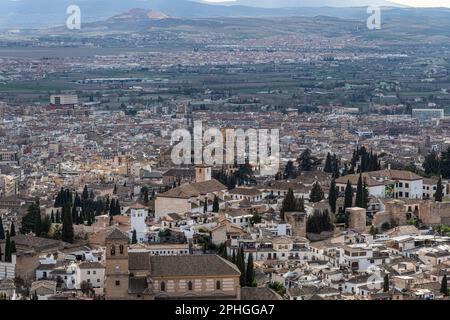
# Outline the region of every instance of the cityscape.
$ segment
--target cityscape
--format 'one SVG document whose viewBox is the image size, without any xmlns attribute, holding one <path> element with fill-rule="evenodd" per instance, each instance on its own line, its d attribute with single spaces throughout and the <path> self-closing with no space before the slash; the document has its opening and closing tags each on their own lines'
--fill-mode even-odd
<svg viewBox="0 0 450 320">
<path fill-rule="evenodd" d="M 270 314 L 280 301 L 289 300 L 294 307 L 308 300 L 449 300 L 450 247 L 450 4 L 432 2 L 413 8 L 413 1 L 315 1 L 268 0 L 204 1 L 185 0 L 107 1 L 0 0 L 0 229 L 0 300 L 183 300 L 231 302 L 254 301 L 254 308 L 244 309 L 251 314 Z M 211 315 L 211 308 L 188 309 L 184 306 L 174 314 Z"/>
</svg>

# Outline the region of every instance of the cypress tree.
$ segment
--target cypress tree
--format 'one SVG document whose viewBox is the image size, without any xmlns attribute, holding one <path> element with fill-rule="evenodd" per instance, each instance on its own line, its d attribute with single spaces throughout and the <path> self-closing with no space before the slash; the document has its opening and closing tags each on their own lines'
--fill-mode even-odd
<svg viewBox="0 0 450 320">
<path fill-rule="evenodd" d="M 434 197 L 435 201 L 440 202 L 442 202 L 443 198 L 443 191 L 442 178 L 439 178 L 437 185 L 436 191 L 434 195 Z"/>
<path fill-rule="evenodd" d="M 62 239 L 64 242 L 73 243 L 74 239 L 74 235 L 73 224 L 72 215 L 70 212 L 70 207 L 67 203 L 64 209 L 64 213 L 62 229 Z"/>
<path fill-rule="evenodd" d="M 16 245 L 15 241 L 13 240 L 11 240 L 11 245 L 10 249 L 12 255 L 13 254 L 17 252 Z"/>
<path fill-rule="evenodd" d="M 5 238 L 5 233 L 3 223 L 1 215 L 0 218 L 0 240 L 4 240 Z"/>
<path fill-rule="evenodd" d="M 59 211 L 56 212 L 55 223 L 59 223 L 57 224 L 61 223 L 61 216 L 59 212 Z"/>
<path fill-rule="evenodd" d="M 444 296 L 448 296 L 448 288 L 447 275 L 444 275 L 442 280 L 441 283 L 441 287 L 440 292 L 444 294 Z"/>
<path fill-rule="evenodd" d="M 89 199 L 89 194 L 88 189 L 86 184 L 83 189 L 81 200 L 82 198 L 83 202 Z"/>
<path fill-rule="evenodd" d="M 51 225 L 51 221 L 48 215 L 45 215 L 44 219 L 42 223 L 42 227 L 41 234 L 43 234 L 48 235 L 50 231 Z"/>
<path fill-rule="evenodd" d="M 118 198 L 115 203 L 115 215 L 120 215 L 121 213 L 121 208 Z"/>
<path fill-rule="evenodd" d="M 389 277 L 387 273 L 384 277 L 383 292 L 388 292 L 389 290 Z"/>
<path fill-rule="evenodd" d="M 219 200 L 216 194 L 214 197 L 213 204 L 213 206 L 212 211 L 216 213 L 219 212 Z"/>
<path fill-rule="evenodd" d="M 11 254 L 12 256 L 11 247 L 11 241 L 9 232 L 7 230 L 6 235 L 5 252 L 5 262 L 11 262 L 12 260 Z"/>
<path fill-rule="evenodd" d="M 208 199 L 205 197 L 203 212 L 203 213 L 207 213 L 208 209 Z"/>
<path fill-rule="evenodd" d="M 250 287 L 253 287 L 255 282 L 255 277 L 253 259 L 253 255 L 251 252 L 248 257 L 247 265 L 246 270 L 246 285 Z"/>
<path fill-rule="evenodd" d="M 131 244 L 132 242 L 132 244 L 136 244 L 138 242 L 137 239 L 137 233 L 135 229 L 133 229 L 132 238 Z"/>
<path fill-rule="evenodd" d="M 309 200 L 314 203 L 319 202 L 324 198 L 324 193 L 319 183 L 317 182 L 315 182 L 311 190 L 310 194 L 310 198 Z"/>
<path fill-rule="evenodd" d="M 71 212 L 72 218 L 73 223 L 78 225 L 79 223 L 79 217 L 77 209 L 78 208 L 74 205 L 73 204 Z"/>
<path fill-rule="evenodd" d="M 55 223 L 55 217 L 53 209 L 51 212 L 50 219 L 52 223 Z"/>
<path fill-rule="evenodd" d="M 336 185 L 335 180 L 334 178 L 331 182 L 328 199 L 331 211 L 334 215 L 336 212 L 336 206 L 338 194 L 338 191 Z"/>
<path fill-rule="evenodd" d="M 358 181 L 356 194 L 355 205 L 357 207 L 363 208 L 364 202 L 363 185 L 362 178 L 362 174 L 361 172 Z"/>
<path fill-rule="evenodd" d="M 326 158 L 324 169 L 324 172 L 330 173 L 334 171 L 333 170 L 331 154 L 328 151 Z"/>
<path fill-rule="evenodd" d="M 369 195 L 370 197 L 369 189 L 368 187 L 366 178 L 364 178 L 363 183 L 363 208 L 367 209 L 369 202 Z"/>
<path fill-rule="evenodd" d="M 280 213 L 281 219 L 284 220 L 284 213 L 287 212 L 295 211 L 296 209 L 296 200 L 292 189 L 290 188 L 289 188 L 287 193 L 284 199 L 283 199 L 281 212 Z"/>
<path fill-rule="evenodd" d="M 353 207 L 353 190 L 350 181 L 348 180 L 345 191 L 344 206 L 344 213 L 347 208 Z"/>
<path fill-rule="evenodd" d="M 41 235 L 42 231 L 42 218 L 40 212 L 40 210 L 37 210 L 35 214 L 35 225 L 34 232 L 37 237 L 39 237 Z"/>
<path fill-rule="evenodd" d="M 340 165 L 336 155 L 334 154 L 333 153 L 332 162 L 332 166 L 333 178 L 337 179 L 340 175 L 339 168 Z"/>
<path fill-rule="evenodd" d="M 236 264 L 237 263 L 236 258 L 236 253 L 234 248 L 232 254 L 232 260 L 231 258 L 232 263 Z"/>
<path fill-rule="evenodd" d="M 15 226 L 14 222 L 11 223 L 10 232 L 10 236 L 13 237 L 16 235 Z"/>
<path fill-rule="evenodd" d="M 244 287 L 246 283 L 246 279 L 245 260 L 244 253 L 242 248 L 239 248 L 237 257 L 236 258 L 236 264 L 239 269 L 241 273 L 240 279 L 240 283 L 241 287 Z"/>
</svg>

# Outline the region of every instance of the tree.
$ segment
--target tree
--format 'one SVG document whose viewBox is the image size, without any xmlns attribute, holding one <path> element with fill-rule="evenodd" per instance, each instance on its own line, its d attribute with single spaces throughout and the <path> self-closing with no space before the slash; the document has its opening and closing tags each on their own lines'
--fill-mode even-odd
<svg viewBox="0 0 450 320">
<path fill-rule="evenodd" d="M 43 235 L 48 236 L 49 233 L 51 228 L 51 221 L 48 215 L 45 215 L 45 216 L 42 222 L 41 233 L 41 234 L 45 234 Z"/>
<path fill-rule="evenodd" d="M 286 289 L 283 285 L 282 283 L 278 282 L 274 282 L 269 284 L 269 288 L 273 290 L 278 293 L 278 294 L 282 296 L 286 293 Z"/>
<path fill-rule="evenodd" d="M 441 283 L 441 287 L 440 292 L 444 294 L 444 296 L 448 296 L 449 295 L 448 288 L 447 275 L 444 275 L 442 280 Z"/>
<path fill-rule="evenodd" d="M 10 250 L 11 254 L 12 254 L 17 252 L 16 245 L 15 241 L 13 240 L 11 240 Z"/>
<path fill-rule="evenodd" d="M 12 258 L 11 243 L 10 235 L 8 231 L 6 233 L 5 251 L 5 262 L 12 262 Z"/>
<path fill-rule="evenodd" d="M 389 277 L 387 273 L 384 277 L 383 290 L 383 292 L 388 292 L 389 290 Z"/>
<path fill-rule="evenodd" d="M 250 221 L 251 225 L 252 225 L 256 224 L 261 223 L 262 219 L 261 215 L 257 213 L 254 213 L 252 217 L 251 216 Z"/>
<path fill-rule="evenodd" d="M 14 222 L 11 223 L 10 232 L 10 236 L 12 237 L 16 236 L 16 233 L 15 226 Z"/>
<path fill-rule="evenodd" d="M 308 217 L 306 225 L 306 232 L 309 233 L 319 234 L 322 232 L 329 232 L 334 230 L 334 225 L 331 220 L 328 210 L 326 210 L 322 212 L 318 210 L 315 210 L 313 214 L 309 217 Z"/>
<path fill-rule="evenodd" d="M 251 287 L 252 287 L 256 286 L 255 279 L 255 275 L 253 261 L 253 255 L 251 252 L 248 256 L 248 258 L 246 270 L 246 286 Z"/>
<path fill-rule="evenodd" d="M 324 193 L 319 183 L 317 182 L 315 182 L 311 190 L 310 195 L 310 199 L 309 200 L 314 203 L 319 202 L 324 198 Z"/>
<path fill-rule="evenodd" d="M 41 227 L 41 217 L 39 205 L 36 203 L 32 203 L 27 209 L 27 213 L 23 216 L 21 225 L 21 233 L 26 234 L 33 232 L 38 236 L 40 235 Z"/>
<path fill-rule="evenodd" d="M 83 281 L 82 281 L 80 285 L 80 288 L 83 294 L 88 295 L 90 295 L 92 293 L 93 287 L 91 282 Z"/>
<path fill-rule="evenodd" d="M 246 279 L 245 260 L 244 253 L 242 248 L 239 248 L 238 253 L 236 259 L 236 265 L 240 271 L 241 272 L 240 281 L 240 286 L 243 287 L 244 287 L 246 283 Z"/>
<path fill-rule="evenodd" d="M 86 184 L 83 189 L 82 195 L 81 198 L 83 201 L 84 202 L 89 199 L 89 194 L 88 189 Z"/>
<path fill-rule="evenodd" d="M 217 196 L 218 195 L 214 195 L 213 205 L 212 212 L 216 212 L 215 213 L 219 212 L 219 200 Z"/>
<path fill-rule="evenodd" d="M 431 151 L 425 158 L 424 162 L 422 166 L 424 169 L 426 174 L 429 175 L 438 175 L 440 172 L 440 168 L 441 164 L 437 154 L 435 151 Z"/>
<path fill-rule="evenodd" d="M 72 215 L 70 212 L 70 206 L 67 204 L 64 208 L 63 220 L 62 231 L 62 239 L 64 242 L 73 243 L 74 239 L 74 235 L 73 224 Z"/>
<path fill-rule="evenodd" d="M 443 178 L 448 179 L 450 178 L 450 145 L 447 150 L 442 152 L 441 156 L 441 160 L 440 164 L 441 172 Z"/>
<path fill-rule="evenodd" d="M 313 167 L 318 165 L 319 163 L 320 165 L 320 160 L 312 156 L 311 151 L 310 149 L 307 149 L 302 152 L 297 161 L 298 161 L 300 169 L 304 171 L 311 171 Z"/>
<path fill-rule="evenodd" d="M 340 175 L 340 163 L 335 154 L 334 153 L 331 161 L 332 163 L 332 168 L 333 178 L 337 179 Z"/>
<path fill-rule="evenodd" d="M 326 158 L 324 169 L 324 172 L 331 173 L 333 172 L 332 158 L 330 153 L 328 151 Z"/>
<path fill-rule="evenodd" d="M 363 183 L 363 208 L 367 208 L 369 204 L 369 198 L 370 196 L 369 189 L 368 187 L 366 178 L 364 178 Z"/>
<path fill-rule="evenodd" d="M 363 187 L 362 174 L 361 172 L 358 181 L 356 195 L 355 202 L 355 206 L 357 207 L 364 208 L 364 194 Z"/>
<path fill-rule="evenodd" d="M 374 236 L 378 233 L 378 229 L 373 225 L 371 225 L 369 233 L 373 236 Z"/>
<path fill-rule="evenodd" d="M 143 203 L 148 203 L 149 201 L 149 190 L 147 186 L 143 186 L 141 189 L 141 199 L 145 202 Z"/>
<path fill-rule="evenodd" d="M 235 264 L 237 263 L 236 254 L 235 248 L 234 250 L 233 248 L 231 262 Z"/>
<path fill-rule="evenodd" d="M 434 196 L 435 201 L 440 202 L 442 202 L 444 194 L 443 191 L 442 178 L 439 178 Z"/>
<path fill-rule="evenodd" d="M 116 195 L 117 193 L 117 184 L 114 185 L 113 194 Z"/>
<path fill-rule="evenodd" d="M 205 197 L 203 212 L 203 213 L 207 213 L 208 211 L 208 199 Z"/>
<path fill-rule="evenodd" d="M 137 234 L 135 229 L 133 229 L 132 235 L 132 239 L 131 243 L 134 244 L 136 244 L 138 242 L 137 239 Z"/>
<path fill-rule="evenodd" d="M 5 238 L 5 233 L 3 224 L 1 215 L 0 217 L 0 240 L 4 240 Z"/>
<path fill-rule="evenodd" d="M 332 213 L 335 214 L 336 212 L 336 207 L 338 195 L 338 190 L 336 186 L 335 179 L 332 179 L 330 186 L 328 198 L 329 205 Z"/>
<path fill-rule="evenodd" d="M 297 174 L 293 161 L 289 160 L 286 165 L 284 172 L 284 178 L 287 179 L 295 179 L 297 176 Z"/>
<path fill-rule="evenodd" d="M 280 210 L 281 219 L 284 220 L 284 213 L 286 212 L 295 211 L 295 197 L 292 189 L 290 188 L 289 188 L 287 193 L 283 200 L 282 205 L 281 212 Z"/>
<path fill-rule="evenodd" d="M 353 207 L 353 189 L 349 180 L 348 179 L 347 184 L 345 189 L 344 204 L 344 214 L 346 210 L 346 209 L 352 207 Z"/>
</svg>

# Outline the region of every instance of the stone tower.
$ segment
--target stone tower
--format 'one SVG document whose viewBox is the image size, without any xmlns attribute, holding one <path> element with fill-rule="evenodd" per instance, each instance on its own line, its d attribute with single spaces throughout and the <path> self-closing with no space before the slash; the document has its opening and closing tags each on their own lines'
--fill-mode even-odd
<svg viewBox="0 0 450 320">
<path fill-rule="evenodd" d="M 285 212 L 284 215 L 285 217 L 285 221 L 291 225 L 292 229 L 292 236 L 297 237 L 305 237 L 306 235 L 306 213 L 300 212 Z"/>
<path fill-rule="evenodd" d="M 105 239 L 106 247 L 105 293 L 106 300 L 127 299 L 128 295 L 129 267 L 128 269 L 128 249 L 129 239 L 127 235 L 115 227 L 114 229 L 107 234 Z"/>
<path fill-rule="evenodd" d="M 357 232 L 362 233 L 365 231 L 366 227 L 366 209 L 358 207 L 352 207 L 346 209 L 346 213 L 348 216 L 348 224 L 349 228 Z"/>
<path fill-rule="evenodd" d="M 203 182 L 211 180 L 211 166 L 205 165 L 197 165 L 195 168 L 195 172 L 196 182 Z"/>
</svg>

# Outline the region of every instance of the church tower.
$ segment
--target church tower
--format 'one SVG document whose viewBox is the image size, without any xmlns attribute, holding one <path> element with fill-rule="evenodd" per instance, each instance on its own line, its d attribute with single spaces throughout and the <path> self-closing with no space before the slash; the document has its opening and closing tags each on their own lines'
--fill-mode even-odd
<svg viewBox="0 0 450 320">
<path fill-rule="evenodd" d="M 107 234 L 105 239 L 106 245 L 106 267 L 105 274 L 106 278 L 105 285 L 105 296 L 107 300 L 128 299 L 129 270 L 128 265 L 128 249 L 129 239 L 127 235 L 115 227 L 114 229 Z"/>
<path fill-rule="evenodd" d="M 212 170 L 211 166 L 205 165 L 199 165 L 195 166 L 195 172 L 196 182 L 203 182 L 211 180 L 211 170 Z"/>
</svg>

